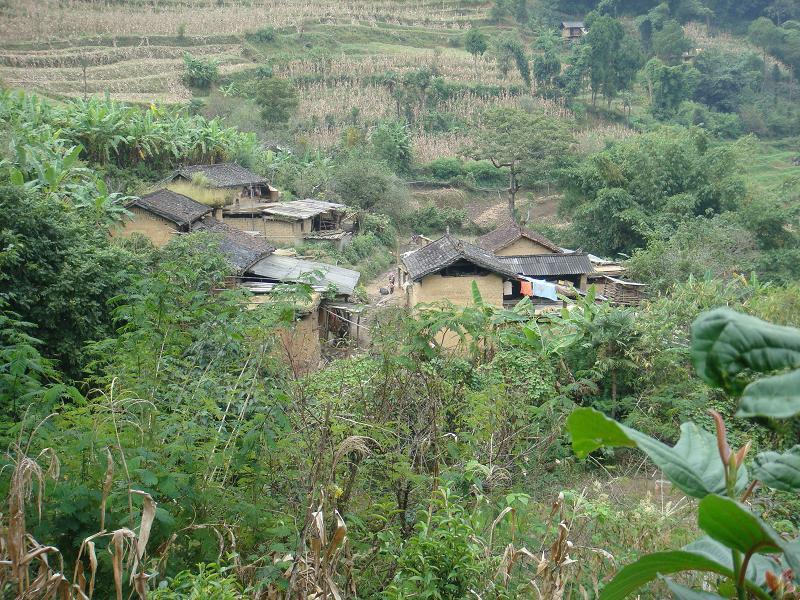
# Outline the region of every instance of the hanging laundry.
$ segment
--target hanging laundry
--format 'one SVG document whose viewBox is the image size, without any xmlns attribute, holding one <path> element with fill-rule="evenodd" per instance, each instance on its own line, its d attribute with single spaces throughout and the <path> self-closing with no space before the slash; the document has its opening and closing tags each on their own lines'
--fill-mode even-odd
<svg viewBox="0 0 800 600">
<path fill-rule="evenodd" d="M 526 296 L 533 296 L 533 287 L 531 282 L 526 280 L 521 280 L 520 291 L 521 295 Z"/>
<path fill-rule="evenodd" d="M 540 297 L 549 299 L 554 301 L 558 300 L 557 292 L 555 284 L 542 280 L 532 280 L 533 291 L 533 295 Z"/>
</svg>

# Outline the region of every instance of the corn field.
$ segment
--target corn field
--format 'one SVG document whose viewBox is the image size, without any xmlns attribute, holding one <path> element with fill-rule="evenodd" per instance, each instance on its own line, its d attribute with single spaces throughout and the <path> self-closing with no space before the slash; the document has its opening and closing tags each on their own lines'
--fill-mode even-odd
<svg viewBox="0 0 800 600">
<path fill-rule="evenodd" d="M 207 36 L 222 33 L 240 35 L 261 27 L 291 27 L 301 30 L 306 23 L 385 24 L 448 30 L 466 29 L 472 20 L 482 18 L 487 10 L 481 5 L 462 8 L 455 2 L 373 0 L 357 1 L 316 0 L 312 2 L 298 0 L 255 2 L 226 1 L 140 2 L 109 3 L 78 0 L 10 0 L 6 5 L 6 15 L 0 24 L 0 39 L 8 41 L 46 41 L 91 35 L 112 36 L 141 36 L 174 35 L 181 24 L 190 36 Z"/>
</svg>

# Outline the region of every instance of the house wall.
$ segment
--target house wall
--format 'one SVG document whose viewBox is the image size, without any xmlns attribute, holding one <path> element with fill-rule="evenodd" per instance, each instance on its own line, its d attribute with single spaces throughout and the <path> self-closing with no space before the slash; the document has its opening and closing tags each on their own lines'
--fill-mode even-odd
<svg viewBox="0 0 800 600">
<path fill-rule="evenodd" d="M 159 247 L 163 246 L 177 233 L 178 229 L 176 224 L 168 220 L 147 211 L 139 207 L 133 207 L 129 210 L 133 215 L 132 220 L 126 220 L 123 226 L 113 229 L 111 235 L 115 237 L 129 237 L 134 233 L 141 233 L 150 239 L 155 246 Z"/>
<path fill-rule="evenodd" d="M 300 221 L 289 222 L 265 219 L 259 216 L 253 217 L 248 216 L 244 217 L 225 214 L 222 221 L 232 226 L 245 231 L 256 231 L 264 235 L 268 242 L 281 245 L 291 245 L 303 243 L 303 232 L 301 228 L 302 225 Z"/>
<path fill-rule="evenodd" d="M 503 298 L 503 278 L 499 275 L 493 273 L 481 276 L 444 277 L 437 273 L 424 277 L 420 282 L 412 282 L 407 289 L 407 304 L 409 308 L 413 308 L 418 304 L 447 300 L 457 306 L 468 306 L 473 304 L 472 291 L 472 282 L 475 281 L 484 300 L 496 306 L 502 306 Z"/>
<path fill-rule="evenodd" d="M 542 245 L 527 238 L 521 237 L 508 246 L 494 252 L 499 256 L 518 256 L 542 254 L 553 254 L 552 250 Z"/>
<path fill-rule="evenodd" d="M 317 369 L 321 358 L 321 346 L 319 326 L 319 308 L 317 307 L 309 313 L 303 316 L 300 320 L 296 321 L 293 327 L 278 330 L 281 340 L 279 353 L 283 355 L 289 363 L 293 373 L 300 375 L 309 373 Z"/>
</svg>

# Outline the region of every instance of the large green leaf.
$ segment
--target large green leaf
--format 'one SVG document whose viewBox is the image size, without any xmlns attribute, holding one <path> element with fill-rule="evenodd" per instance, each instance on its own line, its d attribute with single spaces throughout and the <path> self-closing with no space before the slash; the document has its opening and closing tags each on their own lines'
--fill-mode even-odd
<svg viewBox="0 0 800 600">
<path fill-rule="evenodd" d="M 743 392 L 737 416 L 744 417 L 761 416 L 775 418 L 788 418 L 800 413 L 800 370 L 758 380 L 748 385 Z"/>
<path fill-rule="evenodd" d="M 789 368 L 800 368 L 800 330 L 768 323 L 757 318 L 725 309 L 718 309 L 700 315 L 691 326 L 692 339 L 691 352 L 692 361 L 700 377 L 710 385 L 722 388 L 737 395 L 742 391 L 743 383 L 736 378 L 746 371 L 768 373 Z"/>
<path fill-rule="evenodd" d="M 664 578 L 664 582 L 672 593 L 675 600 L 722 600 L 723 597 L 712 593 L 701 591 L 697 591 L 676 583 L 668 578 Z"/>
<path fill-rule="evenodd" d="M 730 579 L 734 576 L 730 549 L 708 537 L 704 537 L 686 546 L 681 551 L 663 552 L 647 555 L 620 570 L 614 578 L 605 586 L 600 595 L 600 600 L 622 600 L 628 597 L 639 588 L 660 576 L 686 571 L 696 571 L 714 573 Z M 781 564 L 773 562 L 771 558 L 755 555 L 752 559 L 747 569 L 745 584 L 756 598 L 770 598 L 762 589 L 767 569 L 776 573 L 780 572 Z"/>
<path fill-rule="evenodd" d="M 725 481 L 724 468 L 718 452 L 715 436 L 691 423 L 681 424 L 681 435 L 676 445 L 671 447 L 642 433 L 621 424 L 590 408 L 578 408 L 567 419 L 567 428 L 571 436 L 573 449 L 578 457 L 584 457 L 589 453 L 603 446 L 616 447 L 622 446 L 636 447 L 645 452 L 670 480 L 674 485 L 690 496 L 702 498 L 711 493 L 725 492 Z M 745 489 L 748 480 L 746 470 L 743 466 L 738 472 L 737 489 Z"/>
<path fill-rule="evenodd" d="M 800 445 L 796 445 L 786 453 L 768 452 L 759 454 L 754 460 L 754 477 L 769 487 L 784 491 L 791 491 L 800 490 Z"/>
<path fill-rule="evenodd" d="M 661 575 L 676 573 L 684 571 L 700 571 L 716 573 L 725 577 L 733 577 L 732 569 L 721 564 L 712 559 L 696 553 L 683 550 L 678 551 L 662 552 L 647 555 L 620 570 L 614 578 L 603 589 L 600 595 L 600 600 L 623 600 L 638 589 Z"/>
<path fill-rule="evenodd" d="M 784 542 L 777 533 L 765 522 L 747 509 L 745 505 L 727 497 L 711 494 L 701 501 L 698 508 L 698 524 L 710 537 L 729 548 L 737 550 L 744 554 L 762 554 L 779 553 L 783 551 Z"/>
</svg>

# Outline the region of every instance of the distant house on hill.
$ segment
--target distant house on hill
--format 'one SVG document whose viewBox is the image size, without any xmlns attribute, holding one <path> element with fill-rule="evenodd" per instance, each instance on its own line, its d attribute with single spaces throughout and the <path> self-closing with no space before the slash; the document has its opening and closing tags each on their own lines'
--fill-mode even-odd
<svg viewBox="0 0 800 600">
<path fill-rule="evenodd" d="M 561 35 L 563 39 L 570 40 L 576 40 L 582 38 L 588 30 L 585 25 L 584 21 L 562 21 L 560 25 Z"/>
<path fill-rule="evenodd" d="M 250 207 L 232 208 L 223 210 L 223 220 L 233 226 L 249 231 L 255 231 L 262 234 L 268 239 L 276 244 L 291 245 L 301 244 L 305 241 L 322 241 L 331 242 L 340 250 L 352 240 L 352 233 L 341 228 L 346 207 L 341 204 L 309 199 L 285 202 L 266 203 Z"/>
<path fill-rule="evenodd" d="M 488 303 L 502 307 L 504 292 L 504 282 L 516 279 L 516 274 L 491 252 L 477 246 L 456 238 L 448 234 L 421 248 L 403 255 L 399 267 L 399 283 L 406 295 L 406 304 L 410 309 L 419 304 L 447 300 L 458 306 L 467 306 L 473 304 L 472 282 L 475 282 L 483 298 Z"/>
<path fill-rule="evenodd" d="M 519 225 L 513 223 L 498 228 L 476 239 L 476 244 L 482 248 L 500 256 L 517 255 L 561 253 L 562 251 L 560 247 L 540 234 Z"/>
<path fill-rule="evenodd" d="M 163 246 L 177 233 L 188 233 L 193 223 L 211 213 L 213 209 L 186 196 L 166 189 L 162 189 L 136 199 L 127 205 L 128 210 L 133 214 L 132 219 L 127 221 L 119 228 L 113 231 L 112 235 L 126 237 L 136 233 L 140 233 L 146 236 L 157 246 Z"/>
<path fill-rule="evenodd" d="M 170 181 L 184 181 L 191 184 L 201 178 L 205 185 L 211 188 L 230 191 L 233 200 L 236 205 L 243 199 L 266 201 L 276 201 L 280 198 L 278 190 L 270 185 L 265 179 L 246 168 L 234 163 L 222 163 L 206 165 L 191 165 L 180 168 L 173 175 Z"/>
</svg>

